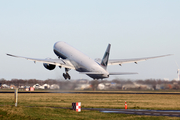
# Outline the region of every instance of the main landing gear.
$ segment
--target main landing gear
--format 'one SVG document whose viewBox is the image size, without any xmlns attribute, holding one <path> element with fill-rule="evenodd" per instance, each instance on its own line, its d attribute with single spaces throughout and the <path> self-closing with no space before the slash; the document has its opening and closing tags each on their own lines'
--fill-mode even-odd
<svg viewBox="0 0 180 120">
<path fill-rule="evenodd" d="M 63 77 L 66 79 L 69 79 L 70 81 L 71 78 L 69 74 L 68 75 L 68 71 L 71 69 L 65 68 L 65 72 L 67 73 L 63 73 Z"/>
<path fill-rule="evenodd" d="M 63 77 L 66 79 L 69 79 L 70 81 L 71 78 L 69 74 L 67 73 L 63 73 Z"/>
</svg>

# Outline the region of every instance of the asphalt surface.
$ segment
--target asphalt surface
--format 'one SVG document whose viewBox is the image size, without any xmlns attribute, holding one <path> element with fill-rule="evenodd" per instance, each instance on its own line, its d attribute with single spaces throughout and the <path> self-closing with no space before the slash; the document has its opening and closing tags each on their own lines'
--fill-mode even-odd
<svg viewBox="0 0 180 120">
<path fill-rule="evenodd" d="M 126 114 L 130 114 L 143 115 L 158 116 L 167 116 L 176 117 L 180 117 L 180 111 L 174 110 L 142 110 L 130 109 L 124 110 L 126 109 L 122 110 L 124 109 L 115 109 L 117 110 L 113 109 L 115 110 L 100 110 L 100 112 L 107 113 L 112 113 L 123 114 L 121 113 Z"/>
<path fill-rule="evenodd" d="M 176 93 L 170 92 L 172 93 L 168 92 L 110 92 L 112 91 L 105 92 L 107 91 L 103 92 L 96 91 L 94 92 L 82 92 L 84 91 L 81 92 L 77 91 L 79 92 L 73 91 L 75 92 L 69 92 L 55 91 L 57 92 L 49 91 L 18 91 L 18 93 L 64 93 L 69 94 L 67 93 L 72 94 L 167 94 L 176 95 L 180 95 L 180 93 Z M 14 91 L 0 91 L 0 93 L 14 93 Z"/>
<path fill-rule="evenodd" d="M 81 110 L 86 110 L 99 111 L 105 113 L 111 113 L 124 114 L 128 114 L 143 115 L 158 116 L 165 116 L 176 117 L 180 117 L 180 110 L 150 110 L 134 109 L 119 109 L 103 108 L 81 108 Z M 61 109 L 71 109 L 73 108 L 59 108 Z M 51 107 L 54 108 L 58 108 L 60 107 Z"/>
<path fill-rule="evenodd" d="M 165 116 L 176 117 L 180 117 L 180 110 L 151 110 L 135 109 L 119 109 L 103 108 L 81 108 L 81 110 L 86 110 L 97 111 L 105 113 L 109 113 L 124 114 L 128 114 L 143 115 L 158 116 Z M 49 108 L 64 109 L 71 109 L 72 111 L 72 108 L 62 107 L 46 107 Z M 28 107 L 36 107 L 34 106 L 25 106 Z"/>
</svg>

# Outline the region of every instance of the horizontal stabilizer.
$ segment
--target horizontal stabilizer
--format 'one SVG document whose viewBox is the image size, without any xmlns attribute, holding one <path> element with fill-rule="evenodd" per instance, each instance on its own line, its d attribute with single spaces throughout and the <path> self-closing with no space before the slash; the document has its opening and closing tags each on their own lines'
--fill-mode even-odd
<svg viewBox="0 0 180 120">
<path fill-rule="evenodd" d="M 137 74 L 139 73 L 131 72 L 110 72 L 109 75 L 122 75 L 133 74 Z"/>
<path fill-rule="evenodd" d="M 98 74 L 102 75 L 104 73 L 100 72 L 78 72 L 81 74 Z"/>
</svg>

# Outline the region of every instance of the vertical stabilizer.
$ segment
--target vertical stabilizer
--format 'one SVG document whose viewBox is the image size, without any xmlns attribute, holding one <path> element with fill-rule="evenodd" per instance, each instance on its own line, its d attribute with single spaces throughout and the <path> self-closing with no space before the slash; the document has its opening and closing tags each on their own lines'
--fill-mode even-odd
<svg viewBox="0 0 180 120">
<path fill-rule="evenodd" d="M 109 57 L 111 44 L 108 44 L 108 46 L 103 57 L 102 61 L 101 62 L 101 66 L 103 66 L 105 70 L 107 68 Z"/>
</svg>

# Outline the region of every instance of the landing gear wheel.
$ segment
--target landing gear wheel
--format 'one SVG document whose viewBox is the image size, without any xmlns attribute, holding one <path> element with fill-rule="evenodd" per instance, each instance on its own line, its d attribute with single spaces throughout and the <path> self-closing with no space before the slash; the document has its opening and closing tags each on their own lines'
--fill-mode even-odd
<svg viewBox="0 0 180 120">
<path fill-rule="evenodd" d="M 69 74 L 67 73 L 63 73 L 63 77 L 66 79 L 69 79 L 70 81 L 71 78 Z"/>
<path fill-rule="evenodd" d="M 71 78 L 69 74 L 67 73 L 66 72 L 66 76 L 70 81 Z"/>
<path fill-rule="evenodd" d="M 66 81 L 67 77 L 67 76 L 64 72 L 63 74 L 63 78 L 64 77 Z"/>
</svg>

